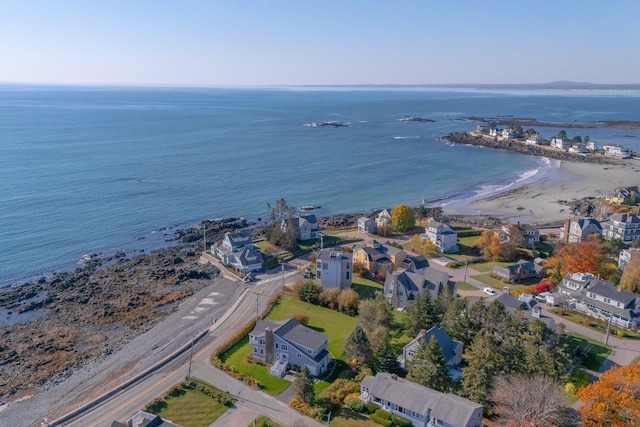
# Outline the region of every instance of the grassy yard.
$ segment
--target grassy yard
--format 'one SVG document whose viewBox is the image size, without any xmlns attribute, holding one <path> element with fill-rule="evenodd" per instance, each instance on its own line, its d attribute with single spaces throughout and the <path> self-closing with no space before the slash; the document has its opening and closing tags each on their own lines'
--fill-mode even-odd
<svg viewBox="0 0 640 427">
<path fill-rule="evenodd" d="M 254 425 L 258 427 L 284 427 L 283 425 L 276 422 L 265 416 L 260 415 L 262 416 L 258 416 L 255 420 L 255 425 L 254 422 L 250 423 L 247 427 L 253 427 Z"/>
<path fill-rule="evenodd" d="M 185 394 L 177 397 L 171 397 L 166 399 L 167 407 L 161 410 L 158 415 L 175 423 L 185 427 L 204 427 L 208 426 L 221 416 L 228 408 L 205 394 L 199 390 L 186 390 Z"/>
<path fill-rule="evenodd" d="M 555 314 L 573 323 L 581 325 L 602 333 L 606 333 L 607 325 L 607 321 L 586 316 L 582 313 L 576 310 L 570 310 L 568 314 L 564 314 L 561 308 L 555 308 L 550 310 Z M 619 338 L 639 339 L 640 336 L 637 332 L 628 330 L 623 330 L 624 337 L 617 336 L 617 332 L 620 328 L 613 325 L 611 327 L 610 334 Z M 587 319 L 589 323 L 585 324 L 585 319 Z"/>
<path fill-rule="evenodd" d="M 591 344 L 593 346 L 583 361 L 583 366 L 588 369 L 593 370 L 597 370 L 608 356 L 611 352 L 611 347 L 605 346 L 601 343 L 576 333 L 568 332 L 567 334 L 570 339 L 570 347 L 573 349 L 578 348 L 583 349 Z"/>
<path fill-rule="evenodd" d="M 474 244 L 479 238 L 481 236 L 469 236 L 467 237 L 463 237 L 458 239 L 458 245 L 463 245 L 472 248 Z"/>
<path fill-rule="evenodd" d="M 351 228 L 337 229 L 328 230 L 324 230 L 321 232 L 327 236 L 337 236 L 347 232 L 351 232 L 356 231 L 358 230 L 356 226 Z"/>
<path fill-rule="evenodd" d="M 223 362 L 228 363 L 247 375 L 258 380 L 266 393 L 274 396 L 278 395 L 288 388 L 290 384 L 289 380 L 270 375 L 268 366 L 247 362 L 247 356 L 252 352 L 252 347 L 249 343 L 249 338 L 246 336 L 230 349 L 221 355 L 220 358 Z"/>
<path fill-rule="evenodd" d="M 346 408 L 341 408 L 339 413 L 335 416 L 333 416 L 330 422 L 330 427 L 379 427 L 380 425 L 368 419 L 367 415 L 358 413 L 350 410 Z"/>
<path fill-rule="evenodd" d="M 508 284 L 501 281 L 492 277 L 491 278 L 491 273 L 484 273 L 486 274 L 476 275 L 472 277 L 484 284 L 497 290 L 502 290 L 504 286 L 511 286 L 513 289 L 513 285 Z"/>
<path fill-rule="evenodd" d="M 481 289 L 476 286 L 466 282 L 458 281 L 460 282 L 456 282 L 456 285 L 457 289 L 462 290 L 468 290 L 470 291 L 477 290 Z"/>
<path fill-rule="evenodd" d="M 296 314 L 304 314 L 308 316 L 309 320 L 308 326 L 315 330 L 326 334 L 329 338 L 328 349 L 335 359 L 342 360 L 342 353 L 346 339 L 355 327 L 357 319 L 330 309 L 303 302 L 289 295 L 283 295 L 270 313 L 267 319 L 274 320 L 282 320 L 287 319 Z"/>
<path fill-rule="evenodd" d="M 493 267 L 496 265 L 501 266 L 506 266 L 514 264 L 513 262 L 502 262 L 492 261 L 490 262 L 473 264 L 469 266 L 472 269 L 479 272 L 485 273 L 489 272 L 489 273 L 493 271 Z"/>
<path fill-rule="evenodd" d="M 377 282 L 367 279 L 359 277 L 353 277 L 352 287 L 358 294 L 361 300 L 365 299 L 374 298 L 376 291 L 381 291 L 385 288 L 383 285 Z"/>
</svg>

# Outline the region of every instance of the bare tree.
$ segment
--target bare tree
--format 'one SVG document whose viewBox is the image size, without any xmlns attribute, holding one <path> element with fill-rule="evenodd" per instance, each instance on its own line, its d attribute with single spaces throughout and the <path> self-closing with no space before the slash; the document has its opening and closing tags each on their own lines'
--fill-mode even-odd
<svg viewBox="0 0 640 427">
<path fill-rule="evenodd" d="M 495 404 L 495 412 L 504 419 L 509 421 L 511 425 L 522 427 L 543 427 L 558 425 L 558 420 L 561 416 L 560 409 L 563 403 L 558 382 L 550 377 L 538 374 L 532 376 L 518 374 L 507 376 L 500 376 L 495 379 L 491 399 Z"/>
</svg>

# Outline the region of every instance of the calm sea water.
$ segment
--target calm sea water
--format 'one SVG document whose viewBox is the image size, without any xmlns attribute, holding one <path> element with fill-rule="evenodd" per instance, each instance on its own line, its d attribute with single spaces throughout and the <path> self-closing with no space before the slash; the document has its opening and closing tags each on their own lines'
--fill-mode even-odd
<svg viewBox="0 0 640 427">
<path fill-rule="evenodd" d="M 453 199 L 467 199 L 521 182 L 535 180 L 549 172 L 548 164 L 537 158 L 481 148 L 446 145 L 437 138 L 450 131 L 475 129 L 476 123 L 463 120 L 468 115 L 531 117 L 547 121 L 640 120 L 640 98 L 639 94 L 555 92 L 478 92 L 336 88 L 226 89 L 48 87 L 1 86 L 0 97 L 0 286 L 56 270 L 74 268 L 84 253 L 160 247 L 172 235 L 170 227 L 191 225 L 204 218 L 243 216 L 254 219 L 266 215 L 267 203 L 283 197 L 292 205 L 322 205 L 321 214 L 364 211 L 405 203 L 417 205 L 422 198 L 433 204 L 447 203 Z M 640 152 L 640 131 L 592 129 L 568 130 L 569 136 L 586 134 L 602 143 L 615 142 Z M 305 122 L 336 121 L 351 123 L 349 127 L 304 127 Z M 433 123 L 400 122 L 405 114 L 437 120 Z M 540 129 L 547 138 L 557 133 L 557 129 Z"/>
</svg>

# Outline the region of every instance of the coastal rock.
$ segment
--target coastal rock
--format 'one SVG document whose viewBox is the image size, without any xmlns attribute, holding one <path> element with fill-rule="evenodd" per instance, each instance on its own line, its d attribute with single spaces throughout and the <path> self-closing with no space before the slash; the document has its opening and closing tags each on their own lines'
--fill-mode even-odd
<svg viewBox="0 0 640 427">
<path fill-rule="evenodd" d="M 430 119 L 425 118 L 410 116 L 406 116 L 398 120 L 400 121 L 407 122 L 413 122 L 430 123 L 434 123 L 437 121 Z"/>
</svg>

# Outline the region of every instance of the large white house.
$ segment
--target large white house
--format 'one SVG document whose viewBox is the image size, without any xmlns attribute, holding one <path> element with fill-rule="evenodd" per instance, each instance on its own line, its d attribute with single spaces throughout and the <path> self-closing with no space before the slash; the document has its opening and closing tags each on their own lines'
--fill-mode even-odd
<svg viewBox="0 0 640 427">
<path fill-rule="evenodd" d="M 325 249 L 318 252 L 316 260 L 316 275 L 317 279 L 325 289 L 330 288 L 335 288 L 343 290 L 351 287 L 353 270 L 352 265 L 352 253 Z"/>
<path fill-rule="evenodd" d="M 419 236 L 424 240 L 429 240 L 434 243 L 438 251 L 444 253 L 458 252 L 457 235 L 449 225 L 442 223 L 431 218 L 428 223 L 427 227 L 425 227 L 425 233 Z"/>
<path fill-rule="evenodd" d="M 320 230 L 317 224 L 317 217 L 313 214 L 304 214 L 296 215 L 289 219 L 282 220 L 281 225 L 282 230 L 286 232 L 286 231 L 289 226 L 293 226 L 296 234 L 296 239 L 301 241 L 313 239 L 319 237 L 319 232 Z"/>
<path fill-rule="evenodd" d="M 598 234 L 602 234 L 602 227 L 599 222 L 599 221 L 593 218 L 588 218 L 574 217 L 566 220 L 564 226 L 560 231 L 559 235 L 560 239 L 567 243 L 581 242 L 585 240 L 588 235 L 596 233 Z"/>
<path fill-rule="evenodd" d="M 365 376 L 360 385 L 361 390 L 360 399 L 366 403 L 373 402 L 379 405 L 383 409 L 408 420 L 416 427 L 482 427 L 483 406 L 474 402 L 451 393 L 443 393 L 384 372 L 380 372 L 373 376 Z"/>
<path fill-rule="evenodd" d="M 264 260 L 260 251 L 252 242 L 251 235 L 245 231 L 238 231 L 231 233 L 226 233 L 223 240 L 220 244 L 212 245 L 211 253 L 221 259 L 222 262 L 231 266 L 239 272 L 244 273 L 248 273 L 252 271 L 258 271 L 262 269 Z"/>
</svg>

